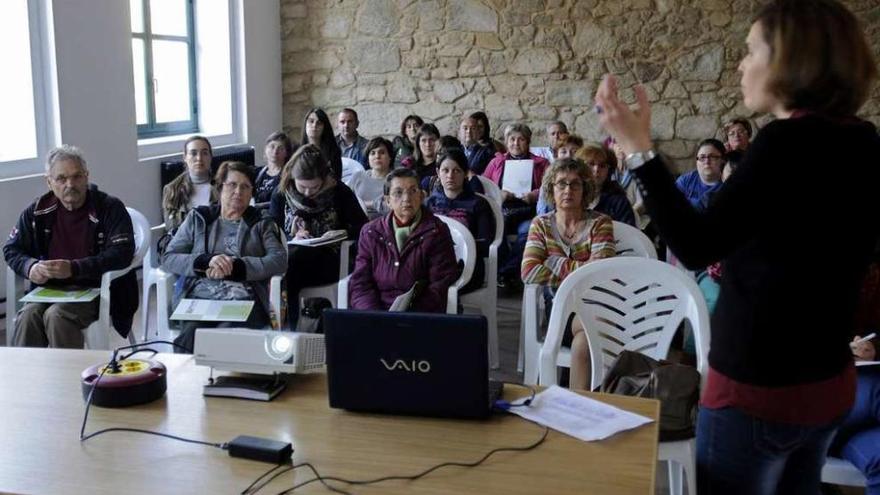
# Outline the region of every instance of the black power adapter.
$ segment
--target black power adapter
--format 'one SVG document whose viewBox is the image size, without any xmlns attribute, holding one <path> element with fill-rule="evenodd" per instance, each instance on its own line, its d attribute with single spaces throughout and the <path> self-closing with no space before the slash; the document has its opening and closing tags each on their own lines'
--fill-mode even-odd
<svg viewBox="0 0 880 495">
<path fill-rule="evenodd" d="M 290 443 L 257 437 L 241 435 L 231 440 L 227 445 L 228 451 L 230 456 L 254 460 L 276 464 L 282 464 L 290 461 L 294 449 Z"/>
</svg>

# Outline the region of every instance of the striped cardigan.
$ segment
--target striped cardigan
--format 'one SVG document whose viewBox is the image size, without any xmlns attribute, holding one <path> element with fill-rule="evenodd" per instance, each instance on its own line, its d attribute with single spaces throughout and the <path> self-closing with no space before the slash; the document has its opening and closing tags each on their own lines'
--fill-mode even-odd
<svg viewBox="0 0 880 495">
<path fill-rule="evenodd" d="M 521 267 L 521 276 L 524 283 L 546 285 L 554 289 L 558 288 L 566 276 L 589 261 L 612 257 L 616 255 L 612 218 L 592 210 L 586 210 L 587 219 L 585 230 L 574 244 L 569 245 L 563 241 L 556 224 L 555 212 L 533 218 L 530 228 Z"/>
</svg>

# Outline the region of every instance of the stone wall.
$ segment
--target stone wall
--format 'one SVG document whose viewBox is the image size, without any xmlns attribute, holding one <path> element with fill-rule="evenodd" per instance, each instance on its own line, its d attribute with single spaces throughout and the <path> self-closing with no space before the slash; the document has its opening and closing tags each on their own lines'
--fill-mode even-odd
<svg viewBox="0 0 880 495">
<path fill-rule="evenodd" d="M 412 112 L 436 123 L 442 133 L 455 134 L 461 115 L 482 108 L 488 113 L 496 138 L 508 122 L 524 121 L 534 129 L 533 145 L 544 145 L 545 123 L 557 119 L 566 122 L 572 131 L 594 142 L 605 137 L 592 110 L 592 96 L 603 73 L 616 73 L 625 89 L 640 81 L 646 85 L 653 107 L 652 128 L 661 150 L 676 160 L 680 168 L 692 168 L 694 145 L 703 138 L 716 136 L 721 123 L 732 116 L 745 115 L 760 125 L 769 117 L 750 114 L 742 104 L 736 67 L 744 52 L 751 14 L 761 2 L 743 0 L 281 0 L 284 127 L 298 141 L 307 109 L 316 106 L 325 108 L 334 120 L 336 110 L 348 106 L 358 109 L 362 135 L 397 135 L 402 118 Z M 848 4 L 865 24 L 876 56 L 880 53 L 880 7 L 875 0 L 848 0 Z M 861 113 L 880 124 L 880 90 L 876 85 L 871 99 Z"/>
</svg>

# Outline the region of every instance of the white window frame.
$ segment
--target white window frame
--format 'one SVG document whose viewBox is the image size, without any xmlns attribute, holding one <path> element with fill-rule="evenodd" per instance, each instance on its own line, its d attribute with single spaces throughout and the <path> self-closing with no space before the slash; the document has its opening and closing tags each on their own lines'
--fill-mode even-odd
<svg viewBox="0 0 880 495">
<path fill-rule="evenodd" d="M 0 182 L 42 175 L 45 173 L 44 158 L 50 148 L 60 141 L 60 124 L 57 117 L 58 99 L 54 45 L 54 31 L 52 22 L 51 3 L 40 0 L 28 0 L 28 27 L 31 50 L 31 68 L 33 87 L 35 131 L 36 135 L 36 156 L 31 158 L 0 162 Z"/>
<path fill-rule="evenodd" d="M 222 146 L 244 143 L 244 113 L 243 109 L 245 104 L 244 85 L 244 65 L 243 61 L 244 53 L 242 25 L 243 17 L 243 0 L 227 0 L 229 12 L 229 50 L 230 70 L 231 132 L 223 134 L 196 132 L 210 139 L 213 148 L 217 149 Z M 177 135 L 142 139 L 138 139 L 138 156 L 141 161 L 180 154 L 183 152 L 183 144 L 188 137 L 195 133 L 187 133 Z M 205 38 L 199 34 L 199 0 L 195 0 L 194 11 L 196 30 L 195 37 L 197 41 Z M 201 88 L 197 87 L 197 92 L 200 96 L 199 107 L 202 108 L 206 103 L 201 100 Z M 198 85 L 205 84 L 203 77 L 197 77 Z M 200 120 L 205 112 L 199 111 Z M 196 65 L 198 72 L 199 62 L 197 58 Z M 200 130 L 205 128 L 200 121 Z"/>
</svg>

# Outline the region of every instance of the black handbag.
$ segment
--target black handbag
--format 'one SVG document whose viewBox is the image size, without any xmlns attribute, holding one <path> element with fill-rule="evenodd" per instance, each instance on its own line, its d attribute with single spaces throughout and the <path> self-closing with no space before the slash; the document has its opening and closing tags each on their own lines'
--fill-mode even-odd
<svg viewBox="0 0 880 495">
<path fill-rule="evenodd" d="M 600 392 L 657 399 L 661 401 L 660 416 L 660 441 L 682 440 L 693 437 L 699 398 L 700 374 L 694 367 L 665 361 L 658 361 L 640 353 L 624 350 L 617 358 L 607 373 L 600 388 Z"/>
<path fill-rule="evenodd" d="M 303 303 L 297 323 L 296 331 L 307 333 L 323 333 L 322 313 L 327 309 L 332 308 L 331 302 L 325 298 L 317 297 L 304 299 Z"/>
</svg>

